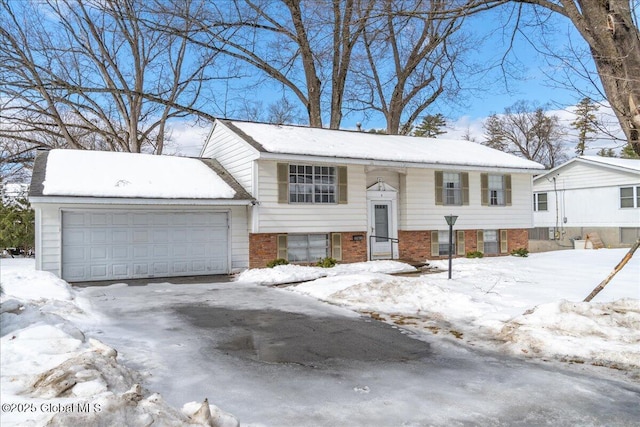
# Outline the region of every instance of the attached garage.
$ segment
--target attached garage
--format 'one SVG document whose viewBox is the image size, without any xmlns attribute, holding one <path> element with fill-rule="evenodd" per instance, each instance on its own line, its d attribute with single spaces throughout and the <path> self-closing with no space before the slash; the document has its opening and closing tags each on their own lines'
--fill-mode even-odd
<svg viewBox="0 0 640 427">
<path fill-rule="evenodd" d="M 224 274 L 229 272 L 229 259 L 228 212 L 165 212 L 145 212 L 62 211 L 62 278 L 70 282 L 130 278 L 163 277 L 214 274 Z"/>
<path fill-rule="evenodd" d="M 30 201 L 36 213 L 36 268 L 49 271 L 70 282 L 77 282 L 185 276 L 228 274 L 248 267 L 248 212 L 254 199 L 216 162 L 211 160 L 171 157 L 168 165 L 163 157 L 129 153 L 79 152 L 75 150 L 53 150 L 37 156 L 30 192 Z M 93 163 L 92 174 L 79 185 L 72 182 L 65 184 L 56 169 L 71 162 L 82 164 Z M 122 168 L 123 164 L 137 172 L 131 173 Z M 93 180 L 97 182 L 92 186 L 86 182 Z"/>
</svg>

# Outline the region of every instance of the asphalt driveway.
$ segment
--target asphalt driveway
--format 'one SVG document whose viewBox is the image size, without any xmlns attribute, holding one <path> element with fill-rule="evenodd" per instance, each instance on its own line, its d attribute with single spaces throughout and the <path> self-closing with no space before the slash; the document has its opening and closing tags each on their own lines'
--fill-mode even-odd
<svg viewBox="0 0 640 427">
<path fill-rule="evenodd" d="M 118 349 L 120 361 L 144 373 L 144 387 L 161 394 L 176 407 L 208 397 L 210 401 L 239 418 L 243 426 L 364 426 L 579 425 L 635 426 L 640 417 L 640 385 L 607 378 L 606 371 L 594 371 L 587 367 L 529 362 L 496 354 L 483 353 L 434 336 L 419 337 L 397 328 L 286 290 L 239 283 L 177 284 L 158 283 L 145 286 L 116 286 L 84 288 L 81 293 L 92 307 L 104 316 L 89 327 L 88 333 Z"/>
</svg>

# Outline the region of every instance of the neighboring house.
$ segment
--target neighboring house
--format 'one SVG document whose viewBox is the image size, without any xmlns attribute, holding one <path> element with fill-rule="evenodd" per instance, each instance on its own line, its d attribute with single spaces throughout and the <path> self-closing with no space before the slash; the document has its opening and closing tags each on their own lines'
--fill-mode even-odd
<svg viewBox="0 0 640 427">
<path fill-rule="evenodd" d="M 534 178 L 534 227 L 530 234 L 530 249 L 536 251 L 573 247 L 573 240 L 584 239 L 590 233 L 596 233 L 606 247 L 619 247 L 631 245 L 640 235 L 640 160 L 614 158 L 595 156 L 581 156 L 571 160 Z"/>
<path fill-rule="evenodd" d="M 0 183 L 0 197 L 3 204 L 8 205 L 14 203 L 20 199 L 26 198 L 28 194 L 29 186 L 28 184 L 18 183 Z"/>
<path fill-rule="evenodd" d="M 447 256 L 449 238 L 445 215 L 456 214 L 454 255 L 463 255 L 474 250 L 497 256 L 528 245 L 528 231 L 532 226 L 532 176 L 544 170 L 542 165 L 471 142 L 365 133 L 225 120 L 216 120 L 200 157 L 215 159 L 258 201 L 249 212 L 249 267 L 260 267 L 277 258 L 303 263 L 331 257 L 344 262 L 394 258 L 419 261 Z"/>
<path fill-rule="evenodd" d="M 248 267 L 248 212 L 254 199 L 214 160 L 126 153 L 74 150 L 53 150 L 39 153 L 35 162 L 29 198 L 36 215 L 36 268 L 51 272 L 70 282 L 211 274 L 225 274 Z"/>
</svg>

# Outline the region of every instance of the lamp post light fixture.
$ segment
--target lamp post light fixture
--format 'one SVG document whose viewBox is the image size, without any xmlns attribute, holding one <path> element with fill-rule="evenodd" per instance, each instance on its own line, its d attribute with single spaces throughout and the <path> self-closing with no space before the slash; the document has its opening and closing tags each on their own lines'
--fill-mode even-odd
<svg viewBox="0 0 640 427">
<path fill-rule="evenodd" d="M 453 226 L 458 218 L 459 217 L 451 214 L 444 217 L 446 221 L 449 226 L 449 239 L 448 262 L 448 279 L 452 279 L 452 263 L 453 241 Z"/>
</svg>

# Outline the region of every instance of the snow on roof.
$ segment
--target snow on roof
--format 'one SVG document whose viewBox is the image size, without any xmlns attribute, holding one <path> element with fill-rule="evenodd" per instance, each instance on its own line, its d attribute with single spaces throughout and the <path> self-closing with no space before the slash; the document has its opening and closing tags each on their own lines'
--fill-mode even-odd
<svg viewBox="0 0 640 427">
<path fill-rule="evenodd" d="M 582 156 L 579 158 L 588 161 L 619 167 L 633 170 L 640 171 L 640 159 L 627 159 L 611 157 L 595 156 Z"/>
<path fill-rule="evenodd" d="M 79 150 L 65 150 L 58 149 L 49 151 L 42 195 L 106 197 L 177 198 L 216 199 L 232 199 L 236 192 L 210 168 L 200 160 L 182 157 L 114 152 Z"/>
<path fill-rule="evenodd" d="M 224 124 L 238 129 L 259 144 L 267 152 L 283 154 L 304 155 L 371 160 L 450 165 L 510 168 L 521 169 L 544 169 L 543 165 L 469 141 L 375 134 L 362 132 L 313 128 L 294 126 L 223 120 Z"/>
</svg>

